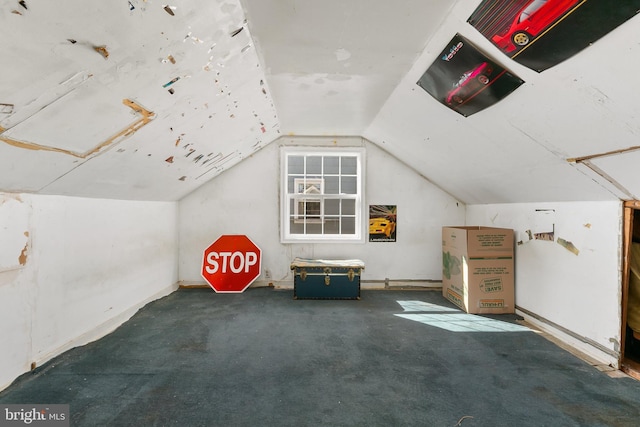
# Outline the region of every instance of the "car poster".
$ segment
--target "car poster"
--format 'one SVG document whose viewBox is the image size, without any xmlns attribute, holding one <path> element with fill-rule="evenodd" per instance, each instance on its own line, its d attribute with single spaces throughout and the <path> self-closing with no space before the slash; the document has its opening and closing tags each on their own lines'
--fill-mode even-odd
<svg viewBox="0 0 640 427">
<path fill-rule="evenodd" d="M 574 55 L 635 15 L 640 8 L 640 0 L 483 0 L 467 21 L 508 56 L 521 64 L 539 72 L 549 68 Z"/>
<path fill-rule="evenodd" d="M 437 100 L 462 115 L 468 116 L 484 109 L 494 104 L 512 92 L 523 83 L 521 79 L 491 60 L 477 49 L 466 39 L 457 33 L 419 80 L 417 84 Z"/>
<path fill-rule="evenodd" d="M 369 205 L 369 242 L 396 242 L 397 206 L 393 205 Z"/>
</svg>

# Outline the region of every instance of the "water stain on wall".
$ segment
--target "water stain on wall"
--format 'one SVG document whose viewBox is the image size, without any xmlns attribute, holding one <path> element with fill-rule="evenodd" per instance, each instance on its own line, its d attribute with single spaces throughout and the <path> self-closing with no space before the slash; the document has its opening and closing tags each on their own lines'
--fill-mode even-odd
<svg viewBox="0 0 640 427">
<path fill-rule="evenodd" d="M 27 243 L 22 250 L 20 256 L 18 257 L 18 261 L 21 266 L 25 266 L 27 261 L 27 257 L 28 243 Z"/>
<path fill-rule="evenodd" d="M 29 231 L 22 231 L 29 229 L 29 223 L 30 209 L 29 204 L 24 202 L 17 194 L 12 194 L 0 193 L 0 272 L 10 271 L 22 268 L 26 266 L 30 242 L 29 235 Z"/>
</svg>

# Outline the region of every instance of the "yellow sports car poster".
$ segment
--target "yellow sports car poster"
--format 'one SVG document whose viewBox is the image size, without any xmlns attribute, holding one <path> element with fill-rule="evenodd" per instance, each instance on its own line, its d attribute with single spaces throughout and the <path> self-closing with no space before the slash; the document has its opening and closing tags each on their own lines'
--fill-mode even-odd
<svg viewBox="0 0 640 427">
<path fill-rule="evenodd" d="M 370 205 L 369 210 L 369 242 L 396 242 L 397 206 L 393 205 Z"/>
</svg>

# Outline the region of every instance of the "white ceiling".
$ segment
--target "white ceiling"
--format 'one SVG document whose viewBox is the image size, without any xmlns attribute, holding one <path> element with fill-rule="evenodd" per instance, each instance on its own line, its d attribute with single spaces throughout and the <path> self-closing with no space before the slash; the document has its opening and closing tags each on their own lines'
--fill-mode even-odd
<svg viewBox="0 0 640 427">
<path fill-rule="evenodd" d="M 0 82 L 0 190 L 140 200 L 177 200 L 282 135 L 361 135 L 400 159 L 433 182 L 465 203 L 493 203 L 640 198 L 636 168 L 638 151 L 627 149 L 640 145 L 640 105 L 634 97 L 640 92 L 640 79 L 633 77 L 640 60 L 640 21 L 634 17 L 574 57 L 539 74 L 509 60 L 465 21 L 481 0 L 404 0 L 393 2 L 366 0 L 173 0 L 169 5 L 153 0 L 124 0 L 107 2 L 26 0 L 25 6 L 11 0 L 0 6 L 0 45 L 3 63 Z M 498 104 L 466 118 L 441 105 L 415 83 L 457 32 L 526 82 Z"/>
</svg>

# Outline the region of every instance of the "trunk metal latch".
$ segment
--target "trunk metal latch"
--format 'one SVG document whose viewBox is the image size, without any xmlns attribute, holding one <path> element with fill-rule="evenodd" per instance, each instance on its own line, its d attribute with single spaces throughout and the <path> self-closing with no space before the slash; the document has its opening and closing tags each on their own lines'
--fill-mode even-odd
<svg viewBox="0 0 640 427">
<path fill-rule="evenodd" d="M 325 276 L 324 281 L 326 286 L 329 286 L 330 284 L 330 280 L 331 268 L 327 267 L 325 268 L 324 269 Z"/>
</svg>

